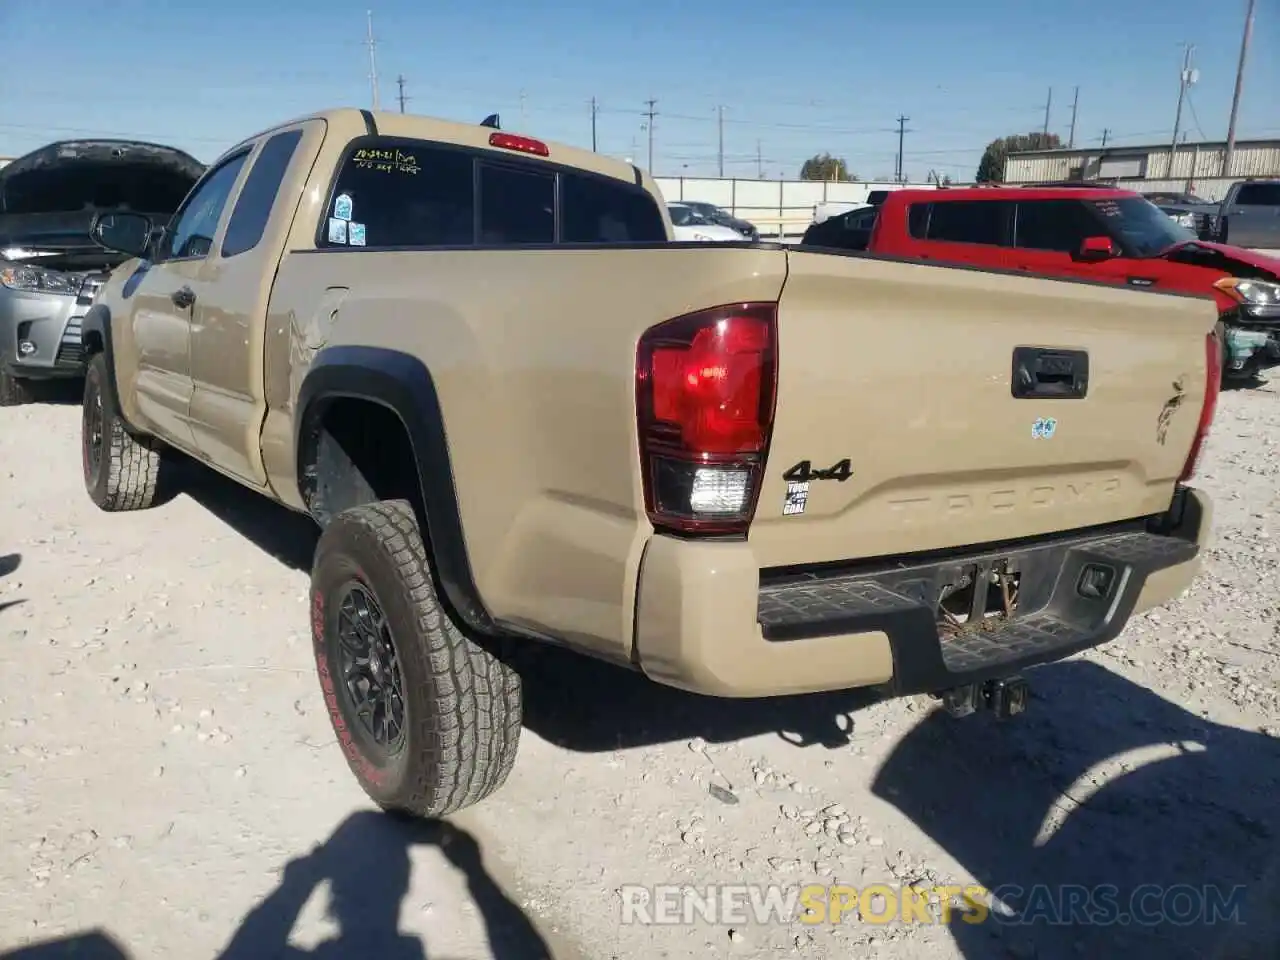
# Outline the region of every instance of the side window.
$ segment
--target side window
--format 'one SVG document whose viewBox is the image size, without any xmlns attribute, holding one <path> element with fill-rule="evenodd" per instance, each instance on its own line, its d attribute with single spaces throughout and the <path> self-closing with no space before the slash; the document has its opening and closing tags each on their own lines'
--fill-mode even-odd
<svg viewBox="0 0 1280 960">
<path fill-rule="evenodd" d="M 164 239 L 162 259 L 204 258 L 211 251 L 214 235 L 237 178 L 248 156 L 248 150 L 228 160 L 210 172 L 194 190 L 181 210 L 176 214 Z"/>
<path fill-rule="evenodd" d="M 302 129 L 294 129 L 277 134 L 269 139 L 262 147 L 250 170 L 232 213 L 221 247 L 221 257 L 230 257 L 253 249 L 262 238 L 278 192 L 290 162 L 302 137 Z"/>
<path fill-rule="evenodd" d="M 910 236 L 916 239 L 926 239 L 930 214 L 933 204 L 926 203 L 924 204 L 911 204 L 908 208 L 908 229 Z"/>
<path fill-rule="evenodd" d="M 1280 184 L 1266 183 L 1247 183 L 1240 186 L 1236 199 L 1235 204 L 1243 206 L 1280 206 Z"/>
<path fill-rule="evenodd" d="M 472 154 L 459 150 L 432 147 L 421 142 L 377 138 L 359 140 L 344 163 L 320 229 L 319 246 L 422 247 L 471 245 L 474 241 L 474 195 Z"/>
<path fill-rule="evenodd" d="M 1017 203 L 1015 246 L 1022 248 L 1069 253 L 1079 252 L 1082 243 L 1087 237 L 1107 234 L 1105 227 L 1092 217 L 1081 202 L 1070 200 L 1046 200 Z"/>
<path fill-rule="evenodd" d="M 479 164 L 480 174 L 480 230 L 478 242 L 483 245 L 549 244 L 555 242 L 555 179 L 553 174 L 483 163 Z"/>
<path fill-rule="evenodd" d="M 939 241 L 994 245 L 1002 244 L 1008 202 L 976 200 L 967 201 L 933 202 L 928 225 L 927 239 Z"/>
<path fill-rule="evenodd" d="M 640 188 L 617 183 L 602 177 L 564 173 L 561 177 L 560 211 L 561 215 L 561 241 L 565 243 L 623 243 L 662 242 L 666 240 L 666 232 L 658 205 L 648 192 Z"/>
</svg>

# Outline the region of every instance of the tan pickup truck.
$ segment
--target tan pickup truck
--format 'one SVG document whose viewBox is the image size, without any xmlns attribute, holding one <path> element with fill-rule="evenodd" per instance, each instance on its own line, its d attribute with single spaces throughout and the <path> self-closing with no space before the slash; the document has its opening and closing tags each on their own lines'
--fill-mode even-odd
<svg viewBox="0 0 1280 960">
<path fill-rule="evenodd" d="M 1210 502 L 1189 484 L 1219 391 L 1215 307 L 1208 299 L 744 242 L 675 244 L 660 192 L 647 174 L 626 163 L 493 128 L 346 109 L 300 118 L 249 138 L 215 161 L 167 226 L 115 212 L 94 227 L 100 243 L 132 256 L 112 273 L 82 325 L 91 360 L 83 405 L 83 468 L 89 495 L 106 511 L 146 508 L 176 450 L 317 521 L 310 613 L 319 678 L 337 736 L 362 787 L 382 806 L 434 816 L 475 803 L 504 783 L 521 731 L 521 680 L 506 653 L 518 644 L 558 643 L 696 693 L 738 698 L 875 686 L 892 695 L 935 694 L 956 714 L 987 706 L 1009 715 L 1021 706 L 1020 671 L 1113 639 L 1134 612 L 1168 601 L 1191 583 L 1210 524 Z"/>
</svg>

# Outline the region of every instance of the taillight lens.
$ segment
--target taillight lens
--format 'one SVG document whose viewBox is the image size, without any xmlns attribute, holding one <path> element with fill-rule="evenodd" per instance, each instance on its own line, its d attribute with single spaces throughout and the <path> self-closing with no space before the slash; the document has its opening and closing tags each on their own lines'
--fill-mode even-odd
<svg viewBox="0 0 1280 960">
<path fill-rule="evenodd" d="M 744 534 L 754 511 L 772 428 L 777 374 L 777 303 L 748 303 L 718 307 L 674 319 L 650 329 L 641 338 L 637 353 L 637 413 L 646 509 L 654 527 L 685 533 Z"/>
<path fill-rule="evenodd" d="M 1221 386 L 1222 354 L 1223 344 L 1216 332 L 1206 336 L 1206 380 L 1205 391 L 1197 429 L 1179 481 L 1184 482 L 1189 481 L 1194 476 L 1208 433 L 1216 412 L 1216 408 Z"/>
</svg>

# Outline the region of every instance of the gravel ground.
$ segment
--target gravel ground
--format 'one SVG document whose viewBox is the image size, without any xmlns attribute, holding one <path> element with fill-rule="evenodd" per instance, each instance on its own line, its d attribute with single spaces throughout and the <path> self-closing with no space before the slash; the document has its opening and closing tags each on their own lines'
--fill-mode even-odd
<svg viewBox="0 0 1280 960">
<path fill-rule="evenodd" d="M 406 825 L 374 813 L 349 776 L 326 723 L 309 653 L 304 603 L 313 531 L 308 524 L 207 473 L 193 472 L 181 495 L 151 512 L 106 516 L 88 502 L 78 472 L 78 405 L 59 401 L 0 411 L 0 725 L 0 949 L 58 942 L 88 956 L 149 958 L 346 957 L 768 958 L 779 954 L 829 958 L 1208 957 L 1229 927 L 1197 921 L 1151 925 L 952 923 L 877 923 L 851 912 L 842 923 L 754 922 L 749 916 L 678 924 L 621 923 L 629 885 L 693 884 L 974 884 L 999 889 L 1000 901 L 1034 913 L 1033 885 L 1116 884 L 1121 900 L 1137 884 L 1251 886 L 1242 910 L 1253 945 L 1222 953 L 1220 960 L 1280 957 L 1257 923 L 1280 913 L 1280 897 L 1253 884 L 1280 857 L 1280 589 L 1280 389 L 1269 386 L 1224 393 L 1201 479 L 1217 498 L 1216 537 L 1203 575 L 1187 597 L 1137 620 L 1110 646 L 1033 672 L 1033 710 L 1015 722 L 946 719 L 911 701 L 872 703 L 858 693 L 744 704 L 689 697 L 575 656 L 547 652 L 530 678 L 525 739 L 515 772 L 503 792 L 448 824 Z"/>
</svg>

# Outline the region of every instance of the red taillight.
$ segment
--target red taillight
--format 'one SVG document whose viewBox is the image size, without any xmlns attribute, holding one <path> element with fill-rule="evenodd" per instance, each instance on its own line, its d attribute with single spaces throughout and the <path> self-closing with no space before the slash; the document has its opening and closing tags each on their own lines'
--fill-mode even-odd
<svg viewBox="0 0 1280 960">
<path fill-rule="evenodd" d="M 535 139 L 507 133 L 495 132 L 489 136 L 489 144 L 492 146 L 525 153 L 543 157 L 549 157 L 549 149 L 545 143 Z"/>
<path fill-rule="evenodd" d="M 1222 353 L 1223 345 L 1216 332 L 1206 336 L 1206 381 L 1203 401 L 1195 436 L 1181 475 L 1178 482 L 1187 482 L 1193 477 L 1211 425 L 1214 418 L 1221 385 Z"/>
<path fill-rule="evenodd" d="M 688 533 L 744 534 L 754 511 L 772 427 L 777 373 L 776 303 L 749 303 L 719 307 L 680 317 L 652 328 L 641 337 L 637 353 L 637 413 L 646 508 L 653 526 Z"/>
</svg>

